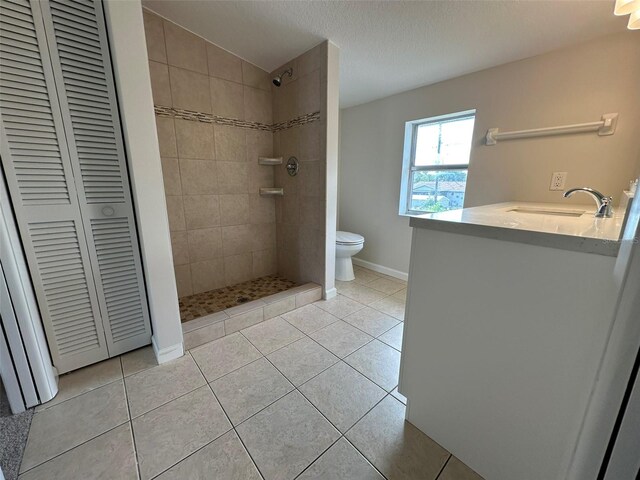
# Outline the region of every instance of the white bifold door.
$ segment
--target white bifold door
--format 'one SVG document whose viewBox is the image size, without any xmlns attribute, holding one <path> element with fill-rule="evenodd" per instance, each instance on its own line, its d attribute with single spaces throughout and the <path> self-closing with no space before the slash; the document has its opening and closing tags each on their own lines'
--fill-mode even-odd
<svg viewBox="0 0 640 480">
<path fill-rule="evenodd" d="M 39 304 L 54 365 L 63 373 L 151 343 L 151 331 L 135 223 L 102 5 L 99 0 L 0 0 L 0 124 L 2 164 Z"/>
</svg>

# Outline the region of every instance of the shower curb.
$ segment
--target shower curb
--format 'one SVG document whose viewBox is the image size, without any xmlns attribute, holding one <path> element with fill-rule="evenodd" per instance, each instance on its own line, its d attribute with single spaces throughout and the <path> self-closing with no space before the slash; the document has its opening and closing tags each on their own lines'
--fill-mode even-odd
<svg viewBox="0 0 640 480">
<path fill-rule="evenodd" d="M 182 324 L 184 349 L 189 350 L 201 345 L 233 333 L 316 301 L 322 299 L 322 287 L 314 283 L 309 283 L 256 300 L 186 322 Z"/>
</svg>

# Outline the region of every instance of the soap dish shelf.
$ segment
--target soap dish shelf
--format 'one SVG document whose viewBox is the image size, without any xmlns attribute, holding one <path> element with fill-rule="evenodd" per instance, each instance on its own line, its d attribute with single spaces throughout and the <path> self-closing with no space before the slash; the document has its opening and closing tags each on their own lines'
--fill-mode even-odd
<svg viewBox="0 0 640 480">
<path fill-rule="evenodd" d="M 280 165 L 284 162 L 282 157 L 270 158 L 272 157 L 259 157 L 258 162 L 261 165 L 266 165 L 271 166 L 276 165 Z"/>
<path fill-rule="evenodd" d="M 283 196 L 284 192 L 283 188 L 272 187 L 269 187 L 265 188 L 260 188 L 259 192 L 260 196 Z"/>
</svg>

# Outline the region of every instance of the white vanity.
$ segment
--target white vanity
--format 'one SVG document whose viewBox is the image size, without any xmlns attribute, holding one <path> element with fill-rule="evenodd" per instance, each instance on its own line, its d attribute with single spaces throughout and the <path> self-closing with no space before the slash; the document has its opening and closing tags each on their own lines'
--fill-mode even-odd
<svg viewBox="0 0 640 480">
<path fill-rule="evenodd" d="M 565 478 L 610 326 L 618 288 L 613 276 L 623 218 L 620 214 L 611 218 L 594 218 L 595 208 L 548 204 L 503 203 L 411 218 L 413 234 L 400 384 L 400 391 L 408 398 L 407 419 L 489 480 L 552 480 Z"/>
</svg>

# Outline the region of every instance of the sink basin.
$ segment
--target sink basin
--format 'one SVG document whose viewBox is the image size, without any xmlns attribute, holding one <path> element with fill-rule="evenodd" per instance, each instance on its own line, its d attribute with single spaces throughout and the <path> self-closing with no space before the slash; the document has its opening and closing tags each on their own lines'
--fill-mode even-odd
<svg viewBox="0 0 640 480">
<path fill-rule="evenodd" d="M 528 214 L 547 215 L 570 217 L 579 217 L 586 213 L 586 210 L 563 209 L 537 208 L 533 207 L 515 207 L 508 210 L 506 212 L 524 213 Z"/>
</svg>

